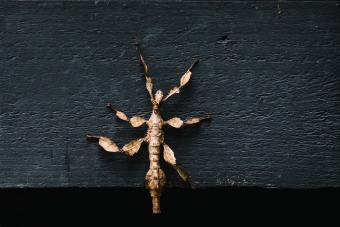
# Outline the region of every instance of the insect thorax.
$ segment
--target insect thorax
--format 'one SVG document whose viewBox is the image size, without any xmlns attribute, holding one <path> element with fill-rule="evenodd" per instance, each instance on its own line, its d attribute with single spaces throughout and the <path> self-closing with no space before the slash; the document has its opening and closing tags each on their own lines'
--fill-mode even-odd
<svg viewBox="0 0 340 227">
<path fill-rule="evenodd" d="M 162 131 L 163 124 L 163 120 L 159 113 L 155 113 L 153 112 L 149 120 L 148 121 L 147 139 L 151 146 L 159 146 L 163 143 L 164 139 L 163 130 Z"/>
</svg>

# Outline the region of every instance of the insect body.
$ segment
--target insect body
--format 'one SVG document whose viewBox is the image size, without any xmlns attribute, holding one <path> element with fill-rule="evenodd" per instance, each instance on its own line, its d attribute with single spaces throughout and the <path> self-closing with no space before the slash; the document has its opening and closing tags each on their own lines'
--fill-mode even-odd
<svg viewBox="0 0 340 227">
<path fill-rule="evenodd" d="M 163 125 L 169 125 L 176 128 L 180 128 L 184 125 L 195 124 L 210 117 L 192 117 L 184 121 L 177 117 L 172 118 L 166 121 L 163 120 L 160 114 L 159 108 L 161 103 L 165 101 L 174 94 L 179 93 L 181 88 L 188 83 L 191 77 L 193 68 L 199 60 L 195 60 L 195 61 L 181 78 L 179 86 L 174 86 L 165 97 L 160 89 L 153 95 L 153 86 L 151 76 L 149 75 L 148 68 L 144 60 L 144 58 L 138 46 L 137 47 L 140 61 L 144 69 L 146 84 L 146 88 L 149 94 L 152 107 L 152 114 L 148 120 L 138 116 L 136 116 L 129 118 L 122 112 L 116 109 L 110 104 L 107 105 L 110 109 L 114 111 L 119 119 L 129 122 L 134 127 L 139 127 L 146 123 L 148 127 L 146 134 L 143 138 L 136 139 L 120 148 L 109 138 L 102 136 L 87 136 L 88 139 L 98 139 L 100 147 L 109 152 L 121 152 L 131 156 L 138 152 L 142 143 L 148 143 L 150 166 L 145 178 L 146 181 L 145 186 L 149 191 L 152 199 L 153 209 L 153 213 L 160 213 L 160 198 L 162 190 L 166 183 L 166 178 L 165 174 L 161 168 L 159 163 L 162 147 L 163 149 L 163 159 L 173 167 L 184 181 L 188 181 L 188 175 L 181 167 L 177 165 L 176 159 L 172 150 L 164 141 Z"/>
</svg>

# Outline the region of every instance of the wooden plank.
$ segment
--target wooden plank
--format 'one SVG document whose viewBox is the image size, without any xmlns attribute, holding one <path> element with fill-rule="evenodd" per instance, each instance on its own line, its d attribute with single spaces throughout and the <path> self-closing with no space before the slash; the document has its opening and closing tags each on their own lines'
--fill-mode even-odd
<svg viewBox="0 0 340 227">
<path fill-rule="evenodd" d="M 272 2 L 154 2 L 150 3 L 134 2 L 56 2 L 0 2 L 0 187 L 142 187 L 148 164 L 146 146 L 133 158 L 103 152 L 95 143 L 88 143 L 84 136 L 89 133 L 110 136 L 121 146 L 125 143 L 144 134 L 144 129 L 135 129 L 115 119 L 113 114 L 105 108 L 106 102 L 111 102 L 129 115 L 138 114 L 147 117 L 150 110 L 144 82 L 134 47 L 136 38 L 141 43 L 156 87 L 166 91 L 178 82 L 180 77 L 195 56 L 202 60 L 195 70 L 189 86 L 179 95 L 170 99 L 162 110 L 164 117 L 200 115 L 210 113 L 214 120 L 199 127 L 186 127 L 179 130 L 167 129 L 165 139 L 174 151 L 178 161 L 190 173 L 193 184 L 197 187 L 247 186 L 309 188 L 328 186 L 340 186 L 339 119 L 340 112 L 339 49 L 340 42 L 339 7 L 335 2 L 280 2 L 280 8 Z M 168 176 L 169 186 L 183 186 L 172 169 L 162 163 Z"/>
</svg>

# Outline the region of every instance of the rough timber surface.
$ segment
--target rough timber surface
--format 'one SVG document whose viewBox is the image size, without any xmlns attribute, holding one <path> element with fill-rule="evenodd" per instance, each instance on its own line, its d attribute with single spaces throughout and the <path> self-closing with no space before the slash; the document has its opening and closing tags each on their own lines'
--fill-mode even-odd
<svg viewBox="0 0 340 227">
<path fill-rule="evenodd" d="M 143 78 L 134 47 L 136 38 L 141 44 L 156 87 L 166 91 L 175 85 L 195 56 L 202 60 L 195 69 L 190 85 L 164 105 L 162 111 L 164 118 L 211 114 L 214 119 L 199 126 L 166 130 L 166 141 L 174 151 L 178 161 L 190 173 L 192 184 L 199 188 L 205 187 L 244 186 L 310 188 L 340 185 L 340 81 L 339 77 L 340 55 L 340 7 L 337 1 L 276 1 L 231 1 L 227 2 L 211 1 L 90 1 L 1 1 L 0 6 L 0 187 L 143 187 L 148 164 L 146 146 L 132 159 L 120 154 L 106 154 L 97 144 L 86 142 L 85 134 L 110 135 L 120 146 L 144 134 L 145 128 L 135 129 L 115 118 L 105 106 L 108 101 L 131 116 L 136 114 L 148 117 L 150 108 Z M 170 187 L 183 186 L 173 170 L 162 163 L 167 174 Z"/>
</svg>

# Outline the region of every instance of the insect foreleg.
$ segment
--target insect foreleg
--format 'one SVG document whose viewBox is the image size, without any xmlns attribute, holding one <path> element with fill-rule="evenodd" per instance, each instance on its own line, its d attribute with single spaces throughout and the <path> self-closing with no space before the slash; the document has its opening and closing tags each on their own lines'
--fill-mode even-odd
<svg viewBox="0 0 340 227">
<path fill-rule="evenodd" d="M 180 80 L 180 85 L 178 86 L 176 86 L 171 89 L 170 90 L 168 94 L 163 100 L 164 101 L 166 101 L 168 98 L 177 93 L 180 93 L 180 89 L 188 83 L 191 77 L 193 68 L 199 61 L 200 60 L 196 59 L 189 68 L 182 76 Z"/>
<path fill-rule="evenodd" d="M 152 90 L 153 90 L 153 85 L 151 76 L 149 75 L 147 63 L 146 65 L 145 61 L 141 50 L 138 43 L 136 46 L 136 47 L 141 65 L 143 66 L 144 72 L 146 83 L 146 88 L 149 94 L 152 105 L 154 102 L 154 98 Z"/>
</svg>

